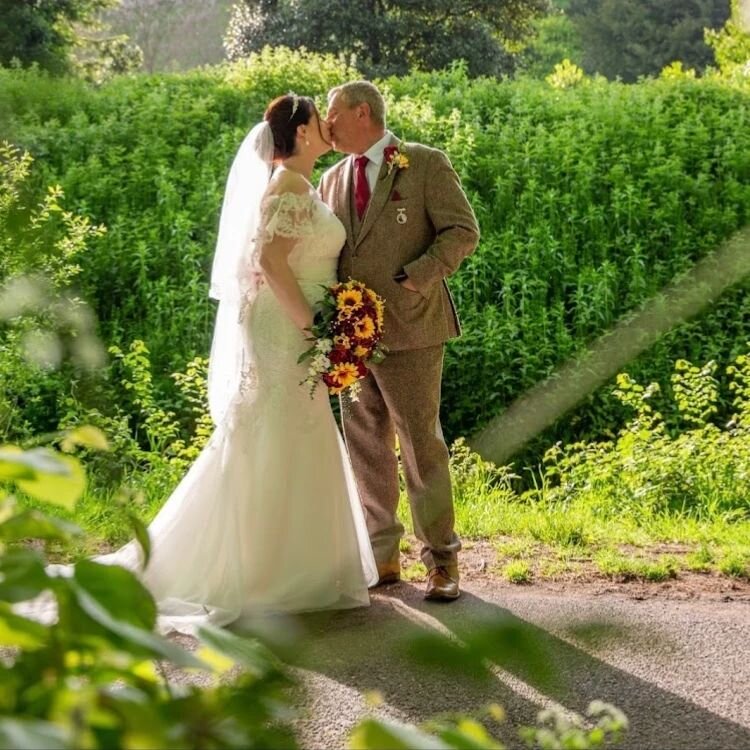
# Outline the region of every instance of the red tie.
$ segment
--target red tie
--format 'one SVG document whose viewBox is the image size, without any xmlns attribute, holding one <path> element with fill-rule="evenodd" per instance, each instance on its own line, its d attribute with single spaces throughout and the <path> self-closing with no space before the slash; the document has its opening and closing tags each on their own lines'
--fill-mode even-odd
<svg viewBox="0 0 750 750">
<path fill-rule="evenodd" d="M 370 197 L 370 189 L 366 174 L 366 167 L 369 160 L 368 157 L 363 155 L 355 158 L 355 206 L 360 222 L 364 216 Z"/>
</svg>

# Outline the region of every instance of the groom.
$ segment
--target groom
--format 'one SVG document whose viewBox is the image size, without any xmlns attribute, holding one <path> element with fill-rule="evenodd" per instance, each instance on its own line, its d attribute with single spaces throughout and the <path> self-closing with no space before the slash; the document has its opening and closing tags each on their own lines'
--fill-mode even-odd
<svg viewBox="0 0 750 750">
<path fill-rule="evenodd" d="M 360 280 L 385 299 L 384 344 L 391 350 L 383 363 L 371 367 L 371 375 L 363 380 L 360 396 L 343 414 L 344 431 L 378 567 L 379 585 L 400 580 L 399 542 L 404 530 L 396 516 L 399 494 L 396 434 L 398 439 L 415 532 L 422 543 L 422 559 L 429 572 L 425 599 L 452 600 L 460 596 L 457 557 L 461 545 L 455 531 L 448 453 L 439 420 L 440 393 L 444 342 L 460 334 L 455 308 L 444 279 L 477 247 L 479 232 L 475 216 L 449 160 L 441 151 L 419 144 L 402 142 L 386 129 L 385 103 L 378 88 L 365 80 L 340 85 L 329 92 L 327 117 L 334 149 L 350 155 L 328 170 L 321 179 L 320 194 L 346 227 L 347 238 L 339 262 L 339 278 Z"/>
</svg>

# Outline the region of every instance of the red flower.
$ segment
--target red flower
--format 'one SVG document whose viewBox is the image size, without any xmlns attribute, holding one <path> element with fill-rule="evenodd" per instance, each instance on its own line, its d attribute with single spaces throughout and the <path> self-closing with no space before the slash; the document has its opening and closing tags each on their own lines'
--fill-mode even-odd
<svg viewBox="0 0 750 750">
<path fill-rule="evenodd" d="M 364 364 L 372 358 L 377 362 L 381 361 L 386 352 L 379 342 L 382 337 L 382 310 L 383 300 L 363 283 L 350 280 L 347 284 L 341 283 L 329 287 L 328 294 L 323 300 L 322 316 L 327 321 L 325 337 L 334 346 L 327 354 L 328 363 L 327 371 L 313 362 L 304 381 L 314 391 L 316 381 L 325 383 L 330 394 L 350 393 L 355 400 L 360 387 L 358 381 L 367 375 L 369 368 Z M 355 298 L 356 305 L 340 305 L 339 295 L 349 293 L 347 298 Z M 393 158 L 399 158 L 398 147 L 391 147 L 385 152 Z M 312 355 L 317 347 L 311 347 L 304 356 Z M 363 333 L 370 334 L 362 339 Z"/>
<path fill-rule="evenodd" d="M 340 364 L 348 360 L 348 354 L 347 350 L 341 347 L 336 347 L 327 355 L 332 364 Z"/>
</svg>

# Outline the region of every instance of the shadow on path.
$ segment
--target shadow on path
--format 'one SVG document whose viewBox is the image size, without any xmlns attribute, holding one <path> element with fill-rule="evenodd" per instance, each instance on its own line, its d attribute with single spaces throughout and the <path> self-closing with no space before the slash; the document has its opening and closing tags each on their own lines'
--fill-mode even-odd
<svg viewBox="0 0 750 750">
<path fill-rule="evenodd" d="M 672 750 L 750 748 L 750 730 L 656 685 L 609 664 L 499 606 L 465 591 L 460 600 L 448 605 L 424 601 L 418 588 L 404 584 L 378 590 L 369 609 L 303 615 L 297 621 L 303 632 L 303 647 L 294 658 L 294 664 L 361 692 L 379 691 L 388 705 L 405 720 L 417 723 L 444 712 L 471 712 L 493 701 L 505 707 L 508 717 L 505 724 L 491 728 L 510 747 L 522 747 L 517 734 L 518 726 L 534 723 L 537 710 L 551 702 L 582 714 L 592 700 L 600 699 L 620 707 L 630 719 L 630 728 L 621 746 L 633 750 Z M 532 638 L 538 666 L 513 656 L 513 649 L 491 648 L 490 661 L 502 669 L 498 676 L 488 675 L 470 662 L 460 669 L 421 665 L 406 657 L 406 642 L 444 627 L 462 642 L 476 640 L 488 623 L 501 624 L 524 640 Z M 641 633 L 632 640 L 634 650 L 645 636 Z M 547 677 L 538 668 L 540 662 L 550 667 Z M 343 746 L 345 735 L 335 740 Z M 360 717 L 352 716 L 350 726 Z"/>
</svg>

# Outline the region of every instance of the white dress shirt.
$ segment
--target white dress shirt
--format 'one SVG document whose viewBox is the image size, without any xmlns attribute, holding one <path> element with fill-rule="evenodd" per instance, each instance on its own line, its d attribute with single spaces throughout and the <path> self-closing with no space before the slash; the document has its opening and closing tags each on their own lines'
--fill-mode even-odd
<svg viewBox="0 0 750 750">
<path fill-rule="evenodd" d="M 368 157 L 369 161 L 366 167 L 366 173 L 371 197 L 374 192 L 377 180 L 384 158 L 384 148 L 389 145 L 393 137 L 391 132 L 386 130 L 385 135 L 368 149 L 363 155 Z M 354 159 L 357 155 L 352 158 L 352 180 L 353 190 L 356 183 L 356 169 Z"/>
</svg>

